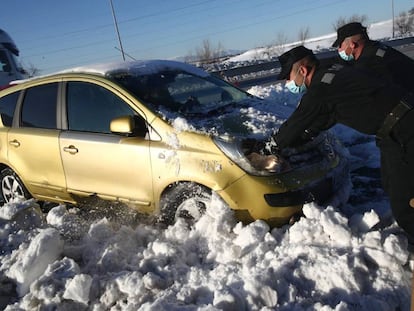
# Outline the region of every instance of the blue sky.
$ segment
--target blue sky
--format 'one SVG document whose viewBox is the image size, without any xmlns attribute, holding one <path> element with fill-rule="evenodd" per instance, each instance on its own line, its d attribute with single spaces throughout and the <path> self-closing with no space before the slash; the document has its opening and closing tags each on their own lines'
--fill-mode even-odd
<svg viewBox="0 0 414 311">
<path fill-rule="evenodd" d="M 230 0 L 140 0 L 113 0 L 114 7 L 124 51 L 135 59 L 166 59 L 193 54 L 206 38 L 214 46 L 220 45 L 226 49 L 244 50 L 271 44 L 282 34 L 290 41 L 297 41 L 299 30 L 309 27 L 311 37 L 323 35 L 333 32 L 332 26 L 339 17 L 348 17 L 355 14 L 368 16 L 367 24 L 392 19 L 392 0 Z M 14 39 L 20 50 L 20 58 L 24 66 L 33 65 L 44 74 L 70 67 L 92 63 L 122 60 L 118 39 L 116 34 L 109 0 L 73 0 L 67 1 L 45 0 L 14 0 L 2 5 L 0 12 L 0 28 L 6 31 Z M 414 7 L 414 0 L 394 0 L 394 10 L 395 16 Z"/>
</svg>

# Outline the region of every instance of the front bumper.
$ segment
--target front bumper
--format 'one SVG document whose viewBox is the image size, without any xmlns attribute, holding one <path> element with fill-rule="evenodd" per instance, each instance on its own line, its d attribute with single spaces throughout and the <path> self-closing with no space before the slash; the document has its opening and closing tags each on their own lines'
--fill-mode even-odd
<svg viewBox="0 0 414 311">
<path fill-rule="evenodd" d="M 271 226 L 280 226 L 286 224 L 302 210 L 303 204 L 311 202 L 315 202 L 319 204 L 327 204 L 337 206 L 346 201 L 349 195 L 350 185 L 349 164 L 346 156 L 337 156 L 330 165 L 323 168 L 317 165 L 311 166 L 302 171 L 291 172 L 298 178 L 293 178 L 290 173 L 284 174 L 283 178 L 273 177 L 261 177 L 246 175 L 228 187 L 218 192 L 221 197 L 226 201 L 235 212 L 238 219 L 246 223 L 259 219 L 266 221 Z M 306 176 L 307 182 L 304 182 Z"/>
<path fill-rule="evenodd" d="M 349 164 L 347 158 L 341 158 L 339 163 L 326 177 L 300 189 L 292 190 L 282 193 L 274 193 L 264 194 L 264 199 L 268 205 L 275 208 L 296 205 L 301 205 L 312 202 L 316 202 L 318 204 L 324 204 L 332 201 L 335 196 L 342 196 L 342 192 L 346 191 L 350 186 Z"/>
</svg>

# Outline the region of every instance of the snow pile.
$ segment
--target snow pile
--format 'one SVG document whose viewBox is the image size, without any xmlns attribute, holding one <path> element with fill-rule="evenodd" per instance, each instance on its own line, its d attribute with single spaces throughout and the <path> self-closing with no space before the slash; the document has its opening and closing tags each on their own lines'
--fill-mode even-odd
<svg viewBox="0 0 414 311">
<path fill-rule="evenodd" d="M 84 235 L 73 237 L 70 227 L 58 225 L 55 229 L 50 222 L 31 229 L 20 229 L 18 223 L 2 225 L 2 242 L 1 271 L 17 284 L 18 299 L 5 310 L 19 309 L 54 308 L 61 306 L 99 310 L 165 310 L 179 309 L 185 306 L 201 310 L 272 310 L 304 310 L 311 308 L 329 310 L 392 310 L 398 307 L 408 311 L 410 273 L 407 267 L 408 255 L 405 238 L 394 225 L 380 230 L 373 230 L 380 220 L 374 211 L 356 216 L 349 220 L 333 207 L 323 207 L 312 204 L 304 205 L 305 217 L 293 225 L 271 230 L 265 222 L 258 221 L 246 226 L 235 222 L 231 211 L 218 200 L 213 198 L 210 209 L 192 229 L 181 222 L 164 230 L 150 225 L 140 225 L 134 228 L 113 223 L 104 218 L 91 223 Z M 48 221 L 61 224 L 71 222 L 76 226 L 83 221 L 63 206 L 56 206 L 49 213 Z M 18 202 L 6 206 L 19 206 Z"/>
</svg>

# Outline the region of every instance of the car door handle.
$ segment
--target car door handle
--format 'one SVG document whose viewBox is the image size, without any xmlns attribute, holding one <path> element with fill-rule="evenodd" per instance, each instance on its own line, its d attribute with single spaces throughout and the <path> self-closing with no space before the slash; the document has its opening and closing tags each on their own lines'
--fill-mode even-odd
<svg viewBox="0 0 414 311">
<path fill-rule="evenodd" d="M 69 152 L 70 154 L 74 154 L 78 153 L 78 149 L 75 146 L 71 145 L 66 147 L 63 148 L 63 149 L 65 152 Z"/>
<path fill-rule="evenodd" d="M 20 142 L 18 140 L 14 139 L 15 140 L 9 141 L 9 144 L 15 147 L 19 147 L 20 146 Z"/>
</svg>

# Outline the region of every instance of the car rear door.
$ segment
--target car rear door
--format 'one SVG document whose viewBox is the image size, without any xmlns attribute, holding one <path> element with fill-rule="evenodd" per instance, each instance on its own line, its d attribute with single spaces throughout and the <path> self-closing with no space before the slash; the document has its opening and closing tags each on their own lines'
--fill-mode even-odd
<svg viewBox="0 0 414 311">
<path fill-rule="evenodd" d="M 59 137 L 60 131 L 57 127 L 57 104 L 59 84 L 56 82 L 30 87 L 23 92 L 23 99 L 17 107 L 14 117 L 13 124 L 8 133 L 8 159 L 16 173 L 22 178 L 31 193 L 43 199 L 56 197 L 63 198 L 68 198 L 65 193 L 66 187 L 65 179 L 59 149 Z"/>
<path fill-rule="evenodd" d="M 100 85 L 88 82 L 71 81 L 66 83 L 66 104 L 65 111 L 67 122 L 67 131 L 62 132 L 60 139 L 60 149 L 67 182 L 68 191 L 81 196 L 90 195 L 96 195 L 105 199 L 117 199 L 138 205 L 142 210 L 152 209 L 151 203 L 153 199 L 152 178 L 149 148 L 149 142 L 144 136 L 138 137 L 129 137 L 115 134 L 110 132 L 110 121 L 116 117 L 137 114 L 126 102 L 111 90 Z"/>
</svg>

